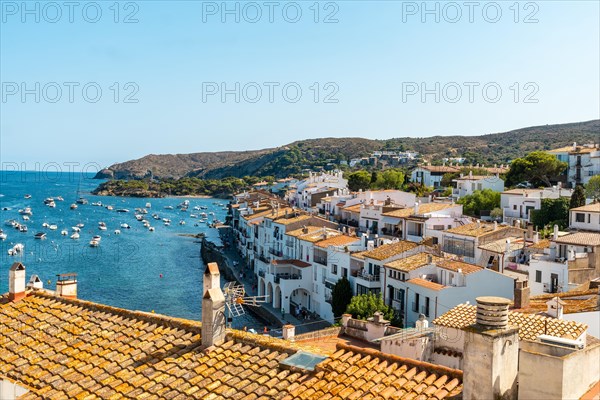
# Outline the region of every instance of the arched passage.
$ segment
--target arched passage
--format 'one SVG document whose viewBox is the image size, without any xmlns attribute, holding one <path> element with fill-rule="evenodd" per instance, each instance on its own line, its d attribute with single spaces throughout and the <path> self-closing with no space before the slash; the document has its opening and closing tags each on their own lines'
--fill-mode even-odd
<svg viewBox="0 0 600 400">
<path fill-rule="evenodd" d="M 258 291 L 258 295 L 260 296 L 264 296 L 265 294 L 265 282 L 263 278 L 260 278 L 259 280 Z"/>
<path fill-rule="evenodd" d="M 282 306 L 281 299 L 282 295 L 281 290 L 279 285 L 275 285 L 275 289 L 273 301 L 273 307 L 277 310 L 279 310 Z"/>
<path fill-rule="evenodd" d="M 267 287 L 267 291 L 266 296 L 267 294 L 267 299 L 266 299 L 268 303 L 272 303 L 273 301 L 273 286 L 271 282 L 268 282 Z"/>
</svg>

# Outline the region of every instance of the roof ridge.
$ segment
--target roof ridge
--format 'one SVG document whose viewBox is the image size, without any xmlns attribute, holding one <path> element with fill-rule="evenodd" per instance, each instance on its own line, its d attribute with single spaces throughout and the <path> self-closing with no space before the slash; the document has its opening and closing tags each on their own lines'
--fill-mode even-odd
<svg viewBox="0 0 600 400">
<path fill-rule="evenodd" d="M 201 322 L 179 318 L 171 317 L 161 314 L 157 314 L 140 311 L 135 311 L 102 304 L 84 300 L 67 298 L 56 296 L 45 291 L 36 290 L 28 293 L 26 297 L 41 297 L 72 305 L 78 305 L 94 311 L 107 312 L 121 316 L 127 316 L 141 320 L 145 322 L 158 323 L 164 326 L 181 329 L 192 332 L 196 334 L 201 334 Z"/>
<path fill-rule="evenodd" d="M 411 359 L 392 354 L 384 353 L 375 349 L 367 348 L 363 348 L 344 343 L 339 343 L 335 346 L 337 350 L 343 350 L 350 351 L 356 354 L 360 354 L 377 358 L 395 363 L 400 363 L 417 368 L 422 371 L 438 374 L 445 374 L 457 379 L 462 380 L 463 376 L 463 370 L 454 369 L 441 365 L 433 364 L 428 362 Z"/>
</svg>

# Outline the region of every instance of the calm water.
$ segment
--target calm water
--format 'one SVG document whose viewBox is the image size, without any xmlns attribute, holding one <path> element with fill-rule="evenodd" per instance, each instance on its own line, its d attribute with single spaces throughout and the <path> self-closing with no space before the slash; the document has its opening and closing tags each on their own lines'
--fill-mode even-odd
<svg viewBox="0 0 600 400">
<path fill-rule="evenodd" d="M 33 274 L 38 274 L 47 288 L 54 289 L 56 274 L 74 272 L 78 273 L 78 298 L 134 310 L 151 311 L 172 316 L 197 320 L 201 320 L 202 275 L 204 266 L 199 256 L 200 245 L 198 239 L 179 235 L 204 233 L 210 238 L 218 238 L 218 232 L 190 215 L 207 212 L 209 221 L 214 217 L 208 213 L 213 211 L 217 219 L 224 221 L 226 210 L 214 203 L 225 203 L 221 200 L 189 198 L 190 206 L 186 213 L 176 208 L 185 198 L 146 199 L 93 196 L 89 193 L 102 181 L 90 179 L 93 175 L 77 173 L 0 172 L 0 227 L 9 237 L 0 243 L 0 294 L 8 291 L 8 269 L 13 262 L 22 261 L 27 269 L 27 279 Z M 150 233 L 134 216 L 134 208 L 144 208 L 147 201 L 152 204 L 145 217 L 156 230 Z M 262 327 L 261 323 L 248 316 L 234 320 L 234 326 Z M 4 223 L 11 218 L 28 227 L 28 232 L 24 234 Z M 17 243 L 25 245 L 24 253 L 10 257 L 7 251 Z M 78 210 L 70 210 L 70 205 L 79 197 L 78 192 L 90 202 L 86 205 L 78 205 Z M 44 205 L 44 198 L 62 196 L 65 201 L 56 201 L 56 209 Z M 70 239 L 73 225 L 84 224 L 78 240 Z M 30 206 L 33 213 L 29 221 L 24 221 L 18 210 Z M 100 246 L 94 249 L 88 245 L 94 234 L 102 237 Z M 171 220 L 171 226 L 164 226 L 163 222 L 152 218 L 153 213 Z M 104 205 L 112 205 L 115 210 L 109 211 L 105 207 L 91 206 L 92 202 L 100 202 Z M 38 232 L 46 232 L 46 240 L 35 240 L 34 235 Z M 42 227 L 42 223 L 57 224 L 58 230 L 52 230 Z M 99 221 L 106 222 L 107 231 L 98 230 Z M 130 213 L 116 213 L 119 208 L 129 209 Z M 193 210 L 194 206 L 207 206 L 207 210 Z M 121 223 L 129 224 L 130 229 L 120 228 Z M 60 235 L 63 229 L 69 231 L 67 236 Z M 122 232 L 119 236 L 114 233 L 117 228 Z M 174 210 L 167 210 L 164 206 L 173 206 Z M 30 193 L 31 199 L 23 198 Z M 178 224 L 183 219 L 186 225 Z"/>
</svg>

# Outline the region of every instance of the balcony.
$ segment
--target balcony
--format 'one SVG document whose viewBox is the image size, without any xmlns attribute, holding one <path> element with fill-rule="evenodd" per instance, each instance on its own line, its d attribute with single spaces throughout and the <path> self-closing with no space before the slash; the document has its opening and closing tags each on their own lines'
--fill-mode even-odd
<svg viewBox="0 0 600 400">
<path fill-rule="evenodd" d="M 315 256 L 313 259 L 313 261 L 317 263 L 322 265 L 327 266 L 327 258 L 325 257 Z"/>
<path fill-rule="evenodd" d="M 261 270 L 258 271 L 258 274 L 259 276 L 264 278 L 265 276 L 265 271 L 261 269 Z"/>
<path fill-rule="evenodd" d="M 270 258 L 266 257 L 262 254 L 260 255 L 259 255 L 258 259 L 264 263 L 270 263 Z"/>
<path fill-rule="evenodd" d="M 302 278 L 301 274 L 280 273 L 277 273 L 274 278 L 274 282 L 278 284 L 283 280 L 298 280 L 302 279 Z"/>
<path fill-rule="evenodd" d="M 272 248 L 270 248 L 269 251 L 269 253 L 273 255 L 278 257 L 282 257 L 283 254 L 282 251 L 277 250 Z"/>
<path fill-rule="evenodd" d="M 380 279 L 381 275 L 379 274 L 370 274 L 365 271 L 365 270 L 363 270 L 357 274 L 357 278 L 369 282 L 380 282 Z"/>
<path fill-rule="evenodd" d="M 293 241 L 289 240 L 286 240 L 285 245 L 288 247 L 293 247 Z"/>
</svg>

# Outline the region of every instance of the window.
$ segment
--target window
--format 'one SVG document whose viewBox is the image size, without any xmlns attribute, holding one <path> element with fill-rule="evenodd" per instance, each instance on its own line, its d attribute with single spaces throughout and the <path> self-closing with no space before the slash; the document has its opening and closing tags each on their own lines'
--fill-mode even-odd
<svg viewBox="0 0 600 400">
<path fill-rule="evenodd" d="M 591 221 L 591 214 L 587 214 L 588 219 L 587 217 L 587 223 L 589 224 Z"/>
<path fill-rule="evenodd" d="M 420 297 L 419 293 L 415 293 L 415 295 L 412 310 L 414 312 L 418 312 L 419 308 L 419 303 Z"/>
<path fill-rule="evenodd" d="M 336 264 L 332 264 L 332 274 L 337 275 L 338 267 Z"/>
<path fill-rule="evenodd" d="M 515 205 L 517 204 L 513 205 L 513 210 L 517 210 L 517 205 Z"/>
<path fill-rule="evenodd" d="M 585 222 L 585 214 L 583 213 L 576 213 L 575 216 L 576 222 L 580 222 L 581 223 Z"/>
<path fill-rule="evenodd" d="M 342 270 L 342 276 L 343 278 L 347 278 L 348 276 L 348 269 L 343 267 L 342 266 L 341 272 Z"/>
<path fill-rule="evenodd" d="M 541 283 L 542 281 L 542 271 L 536 270 L 536 275 L 535 280 L 537 283 Z"/>
<path fill-rule="evenodd" d="M 430 299 L 429 297 L 425 297 L 425 303 L 424 310 L 423 310 L 426 317 L 429 317 L 430 309 Z"/>
<path fill-rule="evenodd" d="M 461 256 L 470 257 L 474 257 L 474 242 L 470 240 L 461 239 L 453 238 L 448 238 L 444 240 L 443 251 L 457 255 Z"/>
<path fill-rule="evenodd" d="M 432 244 L 434 244 L 434 245 L 438 244 L 439 241 L 437 237 L 432 237 Z"/>
</svg>

